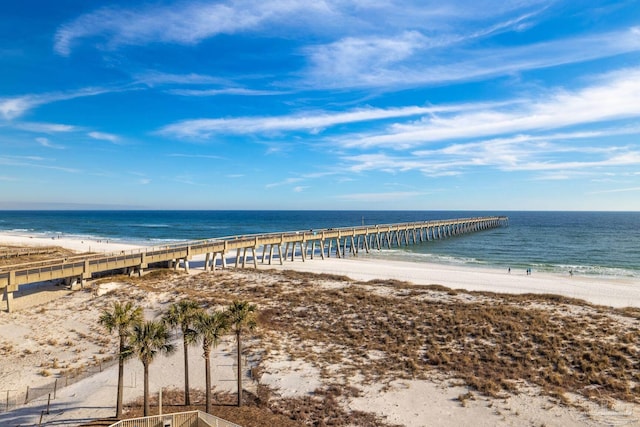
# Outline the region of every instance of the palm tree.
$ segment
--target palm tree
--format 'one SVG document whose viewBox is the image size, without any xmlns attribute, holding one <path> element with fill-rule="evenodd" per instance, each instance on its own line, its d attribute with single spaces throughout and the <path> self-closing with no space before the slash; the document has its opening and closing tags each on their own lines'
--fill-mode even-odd
<svg viewBox="0 0 640 427">
<path fill-rule="evenodd" d="M 225 313 L 221 311 L 215 311 L 212 313 L 201 311 L 193 325 L 196 338 L 202 341 L 203 355 L 205 359 L 205 372 L 206 394 L 206 412 L 211 413 L 211 381 L 210 356 L 211 350 L 217 346 L 221 338 L 228 330 L 227 318 Z"/>
<path fill-rule="evenodd" d="M 127 338 L 131 331 L 133 325 L 142 321 L 143 317 L 142 307 L 136 307 L 130 302 L 123 304 L 119 302 L 114 302 L 112 310 L 104 310 L 100 316 L 99 323 L 108 330 L 109 333 L 116 331 L 119 337 L 118 383 L 117 388 L 116 418 L 120 419 L 122 415 L 123 388 L 124 378 L 124 361 L 130 354 L 126 342 Z"/>
<path fill-rule="evenodd" d="M 182 332 L 183 341 L 184 363 L 184 373 L 185 377 L 184 386 L 184 402 L 185 406 L 190 406 L 189 376 L 188 346 L 194 342 L 194 333 L 192 326 L 197 316 L 201 309 L 198 303 L 192 300 L 184 299 L 176 303 L 171 305 L 168 311 L 163 318 L 164 322 L 173 327 L 180 327 Z"/>
<path fill-rule="evenodd" d="M 227 313 L 229 324 L 236 335 L 237 349 L 237 370 L 238 400 L 237 405 L 239 408 L 242 404 L 242 369 L 241 356 L 242 352 L 241 337 L 242 333 L 248 330 L 253 330 L 256 326 L 256 314 L 257 306 L 246 301 L 234 301 L 227 309 Z"/>
<path fill-rule="evenodd" d="M 165 324 L 159 321 L 146 321 L 134 325 L 132 334 L 129 339 L 132 352 L 138 356 L 142 363 L 144 368 L 144 416 L 149 416 L 149 374 L 148 369 L 150 364 L 158 353 L 164 353 L 168 354 L 174 351 L 174 346 L 169 342 L 170 336 Z"/>
</svg>

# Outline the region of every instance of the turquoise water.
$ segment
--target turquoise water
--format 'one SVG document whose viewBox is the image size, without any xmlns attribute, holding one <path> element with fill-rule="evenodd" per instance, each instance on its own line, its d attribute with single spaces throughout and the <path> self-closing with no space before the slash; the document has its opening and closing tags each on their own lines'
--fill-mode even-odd
<svg viewBox="0 0 640 427">
<path fill-rule="evenodd" d="M 564 272 L 573 270 L 576 274 L 640 278 L 640 212 L 519 212 L 441 211 L 0 211 L 0 231 L 4 231 L 49 237 L 60 234 L 85 239 L 107 239 L 137 244 L 157 245 L 169 242 L 261 233 L 355 226 L 494 215 L 509 216 L 509 226 L 453 238 L 374 253 L 374 257 L 395 258 L 411 261 L 506 268 L 532 268 L 537 271 Z"/>
</svg>

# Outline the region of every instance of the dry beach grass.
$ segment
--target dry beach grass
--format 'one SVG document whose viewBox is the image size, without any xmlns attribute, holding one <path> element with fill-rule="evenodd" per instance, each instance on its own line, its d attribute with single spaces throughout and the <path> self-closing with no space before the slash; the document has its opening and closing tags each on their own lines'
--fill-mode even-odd
<svg viewBox="0 0 640 427">
<path fill-rule="evenodd" d="M 365 385 L 388 384 L 398 380 L 454 378 L 472 390 L 459 396 L 460 405 L 477 394 L 498 398 L 517 393 L 526 386 L 536 386 L 554 402 L 568 405 L 577 404 L 572 397 L 577 394 L 611 407 L 618 401 L 637 403 L 640 397 L 640 311 L 636 309 L 616 309 L 594 306 L 581 301 L 550 295 L 501 295 L 484 292 L 457 291 L 438 286 L 418 286 L 396 281 L 356 282 L 345 277 L 285 271 L 280 272 L 244 270 L 211 275 L 189 276 L 171 273 L 136 280 L 137 285 L 146 292 L 169 293 L 176 299 L 188 297 L 213 306 L 239 297 L 260 305 L 261 334 L 250 349 L 256 362 L 254 372 L 258 379 L 270 360 L 282 359 L 303 361 L 320 372 L 321 384 L 309 396 L 277 399 L 273 392 L 268 407 L 272 411 L 309 425 L 328 422 L 332 425 L 373 425 L 370 415 L 346 411 L 340 403 L 358 396 Z"/>
</svg>

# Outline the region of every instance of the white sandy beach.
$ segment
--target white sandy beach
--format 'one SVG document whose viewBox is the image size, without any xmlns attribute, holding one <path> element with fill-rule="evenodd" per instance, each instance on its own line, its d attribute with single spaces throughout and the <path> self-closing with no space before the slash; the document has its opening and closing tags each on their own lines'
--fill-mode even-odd
<svg viewBox="0 0 640 427">
<path fill-rule="evenodd" d="M 577 409 L 555 405 L 533 391 L 506 399 L 477 398 L 463 407 L 455 398 L 467 391 L 466 387 L 449 385 L 445 382 L 398 381 L 391 390 L 382 391 L 372 386 L 360 397 L 350 402 L 348 407 L 387 416 L 387 421 L 407 426 L 435 425 L 447 426 L 470 425 L 542 425 L 553 426 L 610 425 L 621 422 L 625 425 L 640 425 L 639 405 L 621 404 L 610 410 L 595 407 L 589 416 Z M 124 285 L 103 285 L 97 294 L 106 294 L 97 300 L 96 292 L 60 290 L 54 300 L 13 313 L 0 312 L 0 362 L 0 398 L 9 390 L 9 395 L 52 381 L 38 373 L 54 359 L 72 361 L 78 365 L 96 355 L 104 345 L 100 340 L 105 334 L 95 325 L 99 312 L 111 303 L 110 292 Z M 605 279 L 535 273 L 530 276 L 523 271 L 506 272 L 498 270 L 380 260 L 362 256 L 358 258 L 286 261 L 281 267 L 277 262 L 270 266 L 258 262 L 258 269 L 287 269 L 347 276 L 357 280 L 392 279 L 419 284 L 436 284 L 456 289 L 505 293 L 534 293 L 557 294 L 611 307 L 640 306 L 640 281 L 631 279 Z M 58 391 L 53 409 L 43 420 L 58 425 L 73 425 L 91 418 L 113 416 L 117 367 L 113 366 L 101 373 Z M 322 380 L 312 367 L 283 362 L 269 365 L 261 381 L 284 395 L 301 395 L 311 392 Z M 104 241 L 86 241 L 66 238 L 52 239 L 0 234 L 0 245 L 56 245 L 79 251 L 105 252 L 137 249 L 133 246 Z M 170 357 L 161 357 L 151 365 L 151 390 L 157 393 L 160 387 L 181 388 L 183 379 L 181 346 L 178 342 L 178 351 Z M 233 347 L 226 342 L 217 349 L 214 362 L 217 390 L 234 389 L 232 362 Z M 39 399 L 28 405 L 0 414 L 0 425 L 36 425 L 46 401 Z M 131 288 L 129 292 L 144 306 L 147 318 L 157 316 L 170 300 L 170 295 L 148 295 Z M 137 360 L 127 363 L 128 384 L 124 399 L 131 400 L 141 395 L 142 367 Z M 191 348 L 191 383 L 194 388 L 203 388 L 203 365 L 199 348 Z M 201 259 L 191 262 L 193 275 L 201 272 Z M 84 342 L 64 345 L 78 336 L 90 337 Z M 109 337 L 111 347 L 115 347 L 115 337 Z"/>
</svg>

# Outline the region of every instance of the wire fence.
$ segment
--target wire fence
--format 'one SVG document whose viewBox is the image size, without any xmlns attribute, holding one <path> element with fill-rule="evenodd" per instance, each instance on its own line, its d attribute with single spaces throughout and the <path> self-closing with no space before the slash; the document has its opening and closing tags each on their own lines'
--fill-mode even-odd
<svg viewBox="0 0 640 427">
<path fill-rule="evenodd" d="M 10 389 L 4 390 L 0 390 L 0 412 L 6 412 L 20 407 L 34 401 L 49 402 L 56 399 L 56 395 L 58 390 L 69 385 L 73 384 L 98 373 L 117 363 L 118 357 L 96 360 L 72 369 L 65 370 L 59 374 L 50 382 L 43 385 L 40 384 L 36 387 L 28 385 L 26 389 L 20 390 Z"/>
</svg>

